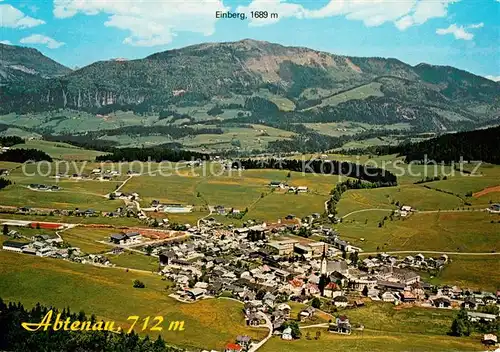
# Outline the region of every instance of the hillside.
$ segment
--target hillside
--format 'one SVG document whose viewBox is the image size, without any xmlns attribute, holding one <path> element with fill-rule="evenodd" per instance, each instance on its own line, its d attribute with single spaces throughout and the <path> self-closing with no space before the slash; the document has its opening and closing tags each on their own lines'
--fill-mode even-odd
<svg viewBox="0 0 500 352">
<path fill-rule="evenodd" d="M 100 61 L 60 77 L 28 83 L 13 78 L 1 93 L 4 103 L 0 108 L 2 113 L 44 111 L 60 108 L 73 109 L 102 114 L 118 110 L 132 110 L 139 114 L 157 114 L 166 109 L 175 114 L 187 107 L 194 107 L 206 116 L 218 117 L 225 110 L 234 110 L 233 119 L 240 124 L 255 120 L 260 123 L 353 121 L 380 124 L 406 122 L 421 130 L 456 130 L 465 126 L 469 128 L 500 117 L 500 84 L 455 68 L 421 64 L 414 67 L 395 59 L 346 57 L 305 48 L 291 47 L 248 39 L 237 42 L 201 44 L 154 54 L 143 59 L 126 61 Z M 65 70 L 50 66 L 46 58 L 44 75 L 61 73 Z M 250 96 L 262 98 L 258 104 L 248 104 Z M 30 55 L 40 53 L 25 48 Z"/>
<path fill-rule="evenodd" d="M 10 45 L 0 44 L 0 85 L 4 85 L 8 83 L 17 83 L 30 84 L 29 81 L 62 76 L 72 71 L 70 69 L 45 56 L 36 49 Z"/>
</svg>

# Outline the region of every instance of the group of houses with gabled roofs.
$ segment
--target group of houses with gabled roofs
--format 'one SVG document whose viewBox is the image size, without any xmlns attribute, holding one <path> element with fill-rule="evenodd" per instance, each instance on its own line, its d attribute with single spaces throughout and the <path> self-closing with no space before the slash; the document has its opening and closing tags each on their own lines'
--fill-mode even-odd
<svg viewBox="0 0 500 352">
<path fill-rule="evenodd" d="M 307 186 L 289 186 L 288 183 L 280 181 L 272 181 L 269 183 L 269 187 L 275 189 L 280 189 L 285 190 L 290 193 L 307 193 L 309 189 L 308 188 Z"/>
<path fill-rule="evenodd" d="M 60 186 L 54 185 L 35 184 L 31 184 L 27 187 L 32 190 L 43 191 L 58 191 L 62 189 Z"/>
</svg>

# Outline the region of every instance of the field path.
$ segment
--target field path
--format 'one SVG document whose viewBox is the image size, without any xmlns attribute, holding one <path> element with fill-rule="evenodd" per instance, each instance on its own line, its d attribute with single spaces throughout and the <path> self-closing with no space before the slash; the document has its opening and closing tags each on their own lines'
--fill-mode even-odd
<svg viewBox="0 0 500 352">
<path fill-rule="evenodd" d="M 386 212 L 390 211 L 391 212 L 395 210 L 393 209 L 385 209 L 375 208 L 372 208 L 368 209 L 364 209 L 351 212 L 341 217 L 342 219 L 347 218 L 347 217 L 357 213 L 365 212 L 370 211 L 382 211 Z"/>
<path fill-rule="evenodd" d="M 201 222 L 202 220 L 207 218 L 213 214 L 213 208 L 210 206 L 208 206 L 209 210 L 209 214 L 206 215 L 198 219 L 197 223 L 197 227 L 199 228 L 201 224 Z"/>
<path fill-rule="evenodd" d="M 488 187 L 480 191 L 473 194 L 473 197 L 477 198 L 486 195 L 490 193 L 499 192 L 500 192 L 500 185 L 496 186 Z"/>
</svg>

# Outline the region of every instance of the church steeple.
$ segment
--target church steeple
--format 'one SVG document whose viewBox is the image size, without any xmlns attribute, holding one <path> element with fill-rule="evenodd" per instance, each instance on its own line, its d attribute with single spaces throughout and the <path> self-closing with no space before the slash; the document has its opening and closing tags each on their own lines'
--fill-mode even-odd
<svg viewBox="0 0 500 352">
<path fill-rule="evenodd" d="M 323 253 L 321 261 L 320 268 L 321 275 L 326 275 L 327 273 L 327 266 L 326 249 L 326 244 L 323 248 Z"/>
</svg>

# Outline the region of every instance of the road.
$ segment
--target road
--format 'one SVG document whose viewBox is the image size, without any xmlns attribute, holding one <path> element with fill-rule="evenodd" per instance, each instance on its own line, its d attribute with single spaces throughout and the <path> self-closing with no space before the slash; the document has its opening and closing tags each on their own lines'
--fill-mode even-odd
<svg viewBox="0 0 500 352">
<path fill-rule="evenodd" d="M 273 329 L 272 323 L 266 314 L 260 312 L 255 313 L 257 314 L 266 321 L 265 326 L 265 327 L 269 329 L 268 335 L 262 340 L 257 343 L 258 344 L 253 344 L 248 350 L 248 352 L 254 352 L 258 350 L 261 347 L 272 337 Z"/>
<path fill-rule="evenodd" d="M 349 217 L 349 216 L 354 214 L 359 213 L 370 211 L 378 211 L 391 212 L 395 210 L 396 209 L 384 209 L 376 208 L 372 208 L 370 209 L 364 209 L 351 212 L 343 216 L 342 215 L 342 219 Z"/>
<path fill-rule="evenodd" d="M 473 208 L 469 209 L 463 209 L 455 210 L 457 209 L 439 210 L 414 210 L 415 213 L 426 214 L 436 213 L 455 212 L 483 212 L 488 210 L 486 209 L 476 209 Z M 346 218 L 354 214 L 359 213 L 371 211 L 378 211 L 391 212 L 395 210 L 396 209 L 375 208 L 371 208 L 369 209 L 363 209 L 354 211 L 347 214 L 342 217 L 342 219 Z"/>
<path fill-rule="evenodd" d="M 199 219 L 198 219 L 197 223 L 197 227 L 199 228 L 201 224 L 201 222 L 202 220 L 207 218 L 211 216 L 213 213 L 213 207 L 209 206 L 208 205 L 209 210 L 209 214 L 204 216 Z"/>
</svg>

